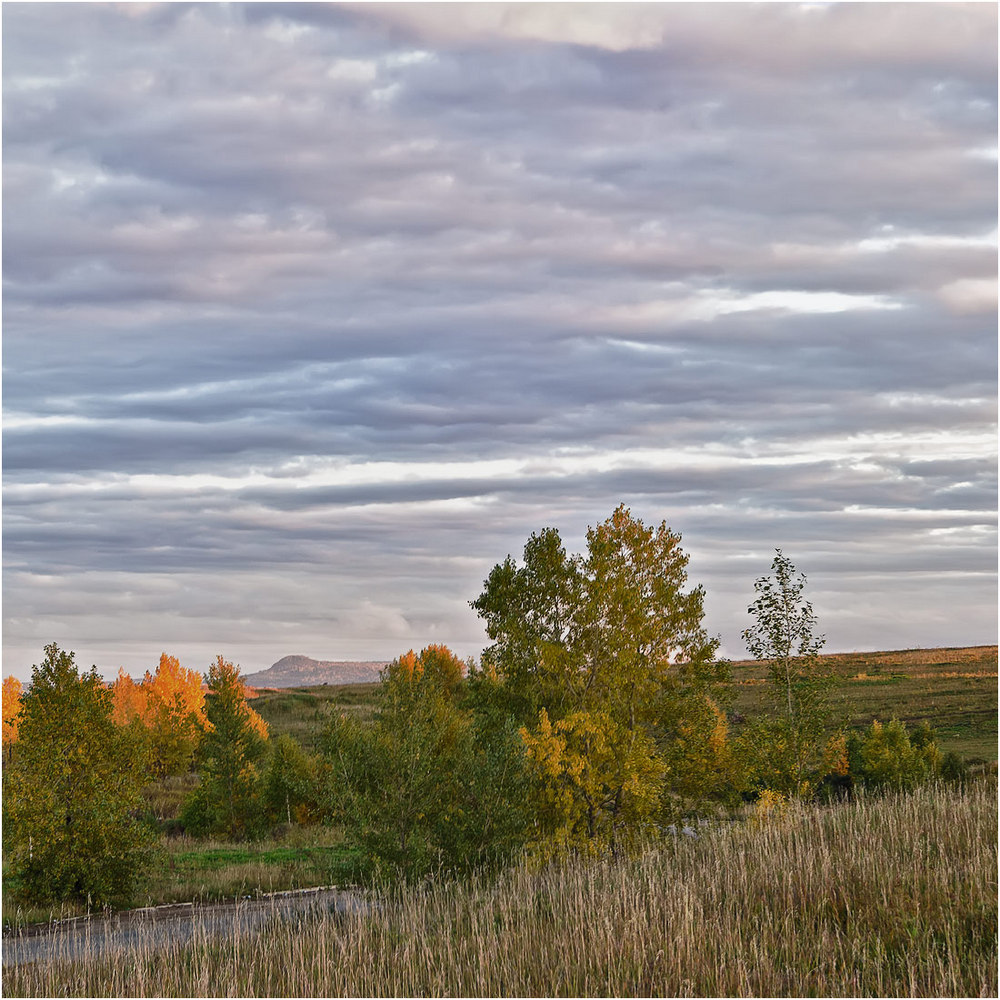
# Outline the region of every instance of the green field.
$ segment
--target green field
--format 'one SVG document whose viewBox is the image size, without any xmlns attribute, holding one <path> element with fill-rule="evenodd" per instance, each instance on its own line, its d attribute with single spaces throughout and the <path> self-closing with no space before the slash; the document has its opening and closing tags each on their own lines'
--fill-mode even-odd
<svg viewBox="0 0 1000 1000">
<path fill-rule="evenodd" d="M 911 726 L 924 721 L 936 731 L 943 751 L 954 751 L 971 763 L 996 762 L 998 733 L 997 646 L 965 647 L 831 654 L 822 657 L 823 664 L 836 679 L 830 697 L 834 715 L 851 727 L 868 726 L 875 718 L 886 722 L 894 716 Z M 737 687 L 734 710 L 748 716 L 760 711 L 766 665 L 753 661 L 739 661 L 733 663 L 733 678 Z"/>
<path fill-rule="evenodd" d="M 895 716 L 910 725 L 925 721 L 935 730 L 944 751 L 954 751 L 971 763 L 997 761 L 998 715 L 997 672 L 997 646 L 965 647 L 829 654 L 822 657 L 823 665 L 837 678 L 830 697 L 834 715 L 853 727 L 867 725 L 874 719 L 886 721 Z M 376 683 L 259 691 L 251 703 L 276 733 L 289 733 L 310 751 L 317 750 L 322 730 L 331 714 L 343 712 L 366 718 L 374 710 Z M 752 716 L 761 710 L 766 665 L 756 661 L 733 662 L 734 702 L 732 711 L 739 716 Z"/>
<path fill-rule="evenodd" d="M 318 750 L 323 730 L 331 717 L 343 713 L 367 719 L 374 710 L 378 683 L 363 684 L 331 685 L 277 689 L 259 689 L 249 703 L 268 722 L 272 735 L 289 734 L 307 750 L 314 753 Z"/>
</svg>

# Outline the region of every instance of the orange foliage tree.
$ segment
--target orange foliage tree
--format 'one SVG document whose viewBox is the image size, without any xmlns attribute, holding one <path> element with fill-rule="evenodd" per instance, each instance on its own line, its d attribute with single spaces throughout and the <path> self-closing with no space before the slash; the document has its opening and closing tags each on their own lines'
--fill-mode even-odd
<svg viewBox="0 0 1000 1000">
<path fill-rule="evenodd" d="M 111 686 L 112 698 L 112 721 L 121 726 L 127 726 L 137 719 L 145 725 L 146 705 L 146 692 L 140 683 L 138 684 L 120 667 L 117 679 Z"/>
<path fill-rule="evenodd" d="M 15 677 L 9 676 L 2 681 L 2 744 L 4 751 L 17 740 L 19 723 L 22 707 L 22 702 L 21 698 L 22 688 L 21 682 Z"/>
<path fill-rule="evenodd" d="M 151 732 L 154 770 L 161 774 L 174 774 L 186 772 L 189 768 L 196 748 L 207 726 L 202 678 L 199 672 L 183 668 L 177 658 L 163 653 L 154 676 L 146 672 L 142 686 L 146 694 L 145 721 Z"/>
<path fill-rule="evenodd" d="M 202 676 L 196 671 L 183 668 L 176 657 L 162 653 L 155 675 L 147 671 L 142 682 L 137 683 L 121 669 L 112 687 L 113 708 L 112 718 L 118 725 L 128 726 L 138 719 L 149 732 L 152 770 L 158 776 L 183 773 L 190 768 L 195 749 L 208 726 Z"/>
</svg>

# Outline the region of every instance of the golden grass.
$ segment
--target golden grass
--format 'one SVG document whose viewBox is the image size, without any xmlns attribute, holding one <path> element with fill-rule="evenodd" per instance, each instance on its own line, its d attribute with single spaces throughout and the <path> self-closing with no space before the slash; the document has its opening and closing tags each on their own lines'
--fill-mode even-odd
<svg viewBox="0 0 1000 1000">
<path fill-rule="evenodd" d="M 176 996 L 648 996 L 997 996 L 997 787 L 983 781 L 966 790 L 929 786 L 907 796 L 862 800 L 831 807 L 793 807 L 770 823 L 715 825 L 696 840 L 682 838 L 651 847 L 636 859 L 598 862 L 569 861 L 537 871 L 523 864 L 494 881 L 446 882 L 384 892 L 372 914 L 325 915 L 301 926 L 278 922 L 266 930 L 156 949 L 145 942 L 120 955 L 81 962 L 40 962 L 4 971 L 5 995 Z"/>
</svg>

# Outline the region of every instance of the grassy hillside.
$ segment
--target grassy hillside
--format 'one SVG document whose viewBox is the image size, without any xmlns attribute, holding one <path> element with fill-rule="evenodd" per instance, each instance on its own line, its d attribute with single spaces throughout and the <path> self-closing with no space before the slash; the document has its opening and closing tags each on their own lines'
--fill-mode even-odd
<svg viewBox="0 0 1000 1000">
<path fill-rule="evenodd" d="M 837 679 L 831 698 L 835 712 L 852 726 L 868 725 L 875 718 L 885 721 L 895 716 L 910 725 L 923 721 L 935 728 L 944 751 L 953 750 L 970 761 L 997 761 L 997 645 L 825 655 L 822 662 Z M 733 663 L 733 675 L 737 690 L 734 710 L 748 716 L 760 711 L 766 665 L 751 660 Z"/>
<path fill-rule="evenodd" d="M 909 724 L 925 721 L 934 727 L 945 750 L 953 750 L 971 761 L 997 761 L 997 646 L 980 646 L 932 649 L 829 654 L 822 659 L 839 680 L 832 695 L 835 710 L 853 726 L 866 725 L 876 718 L 886 721 L 895 715 Z M 260 691 L 252 703 L 276 733 L 289 732 L 308 749 L 316 749 L 322 729 L 331 713 L 347 712 L 367 717 L 374 709 L 374 683 Z M 733 711 L 748 717 L 760 711 L 766 666 L 757 661 L 739 661 L 732 664 L 736 693 Z"/>
<path fill-rule="evenodd" d="M 302 746 L 311 751 L 317 750 L 322 732 L 329 718 L 342 713 L 353 714 L 365 719 L 374 709 L 377 683 L 368 684 L 328 685 L 282 689 L 259 689 L 250 701 L 254 709 L 265 719 L 274 735 L 285 733 L 292 735 Z"/>
</svg>

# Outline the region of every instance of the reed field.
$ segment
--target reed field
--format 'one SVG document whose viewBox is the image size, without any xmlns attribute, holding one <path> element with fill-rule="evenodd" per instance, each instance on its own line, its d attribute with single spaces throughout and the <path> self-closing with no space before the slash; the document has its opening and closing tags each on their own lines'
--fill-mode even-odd
<svg viewBox="0 0 1000 1000">
<path fill-rule="evenodd" d="M 88 961 L 42 961 L 5 969 L 3 986 L 6 996 L 648 996 L 997 996 L 997 795 L 995 781 L 980 780 L 963 787 L 928 785 L 904 796 L 864 797 L 832 806 L 790 805 L 784 810 L 701 828 L 699 837 L 666 838 L 630 859 L 570 860 L 539 867 L 524 863 L 493 879 L 445 880 L 376 892 L 366 913 L 328 914 L 300 924 L 275 920 L 267 929 L 158 948 L 152 939 Z"/>
</svg>

